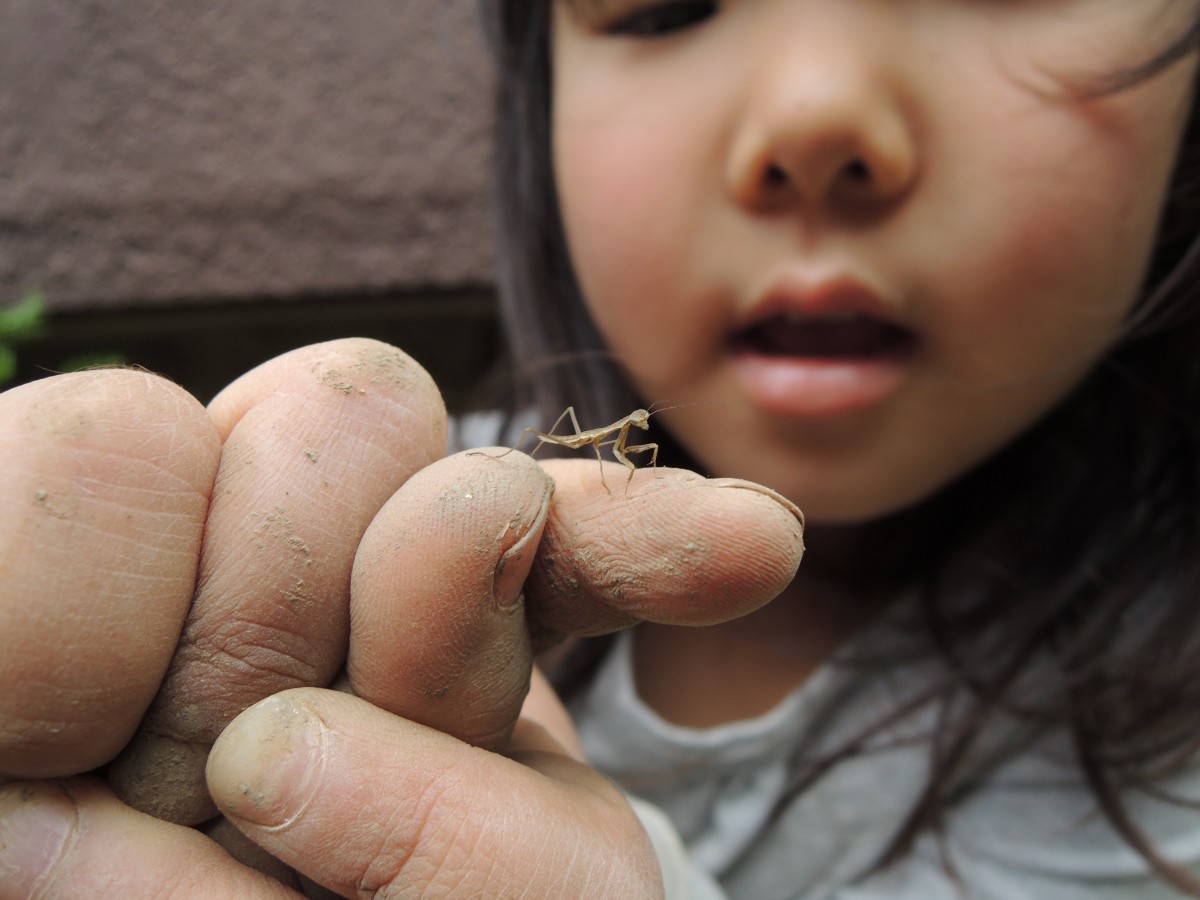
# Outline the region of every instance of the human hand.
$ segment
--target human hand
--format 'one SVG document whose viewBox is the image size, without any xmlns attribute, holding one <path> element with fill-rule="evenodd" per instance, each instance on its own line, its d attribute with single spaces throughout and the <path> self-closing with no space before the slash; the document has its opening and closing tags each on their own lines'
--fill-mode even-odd
<svg viewBox="0 0 1200 900">
<path fill-rule="evenodd" d="M 789 526 L 771 518 L 781 507 L 763 493 L 743 513 L 768 524 L 748 528 L 746 539 L 761 544 L 738 572 L 725 571 L 710 558 L 700 570 L 715 573 L 716 602 L 689 605 L 705 587 L 685 571 L 683 579 L 658 578 L 688 586 L 674 595 L 653 577 L 637 581 L 639 557 L 663 574 L 680 561 L 670 559 L 671 537 L 696 526 L 690 537 L 743 532 L 722 513 L 720 499 L 694 522 L 673 516 L 682 508 L 668 493 L 703 481 L 686 473 L 645 473 L 654 483 L 639 476 L 626 499 L 601 496 L 593 462 L 557 463 L 559 490 L 549 504 L 549 481 L 520 453 L 499 461 L 476 453 L 452 458 L 415 480 L 380 512 L 361 548 L 355 575 L 354 628 L 349 667 L 353 687 L 381 706 L 435 726 L 444 733 L 424 729 L 348 697 L 317 691 L 292 692 L 249 711 L 221 740 L 209 769 L 212 789 L 242 829 L 323 882 L 347 888 L 384 869 L 397 847 L 410 850 L 398 883 L 411 878 L 468 877 L 449 857 L 444 829 L 423 830 L 416 843 L 404 843 L 403 811 L 413 809 L 412 797 L 441 797 L 426 810 L 446 823 L 446 813 L 473 808 L 463 800 L 480 796 L 480 783 L 496 796 L 478 809 L 502 808 L 512 817 L 514 789 L 529 804 L 528 837 L 518 828 L 497 828 L 496 816 L 471 816 L 453 830 L 457 841 L 508 852 L 500 862 L 483 852 L 470 857 L 497 877 L 517 878 L 509 884 L 532 885 L 530 869 L 559 878 L 573 873 L 551 863 L 555 858 L 575 860 L 574 876 L 641 883 L 648 877 L 646 850 L 627 809 L 603 780 L 522 731 L 515 745 L 509 737 L 527 677 L 529 648 L 519 603 L 504 610 L 502 597 L 514 598 L 524 580 L 538 630 L 595 631 L 629 623 L 641 617 L 700 622 L 730 617 L 760 605 L 785 583 L 798 557 L 798 526 L 785 510 Z M 211 870 L 221 858 L 191 830 L 171 828 L 121 806 L 93 782 L 71 782 L 66 795 L 47 785 L 22 786 L 16 796 L 19 809 L 59 810 L 75 827 L 69 856 L 58 860 L 56 877 L 72 884 L 96 883 L 103 873 L 122 877 L 126 895 L 137 896 L 137 885 L 162 884 L 144 850 L 154 845 L 171 868 L 170 878 L 185 879 L 180 860 Z M 292 748 L 288 741 L 269 740 L 253 750 L 267 720 L 280 721 L 278 703 L 289 703 L 301 720 L 320 720 L 322 738 L 321 765 L 299 769 L 302 783 L 288 782 L 281 754 Z M 237 773 L 254 772 L 253 758 L 270 761 L 266 771 L 283 773 L 276 813 L 307 791 L 309 800 L 289 818 L 289 827 L 265 826 L 237 802 L 257 794 L 228 786 L 250 784 Z M 247 687 L 222 666 L 229 661 L 218 655 L 210 671 L 196 672 L 190 700 L 202 709 L 229 705 L 230 686 Z M 295 423 L 313 419 L 311 407 L 302 401 L 292 407 L 300 414 L 261 416 L 256 420 L 276 423 L 265 431 L 277 437 L 296 431 Z M 235 622 L 249 634 L 233 636 L 254 647 L 258 625 L 236 605 L 217 614 L 214 629 L 220 634 L 222 623 Z M 394 579 L 389 567 L 399 565 L 392 549 L 413 549 L 417 584 Z M 79 645 L 94 647 L 113 637 L 107 632 L 90 635 L 69 618 L 57 630 L 84 635 Z M 637 501 L 643 487 L 660 496 L 655 503 L 626 506 L 606 516 L 598 505 Z M 20 774 L 48 774 L 88 767 L 77 758 Z M 458 499 L 489 498 L 482 506 L 500 517 L 479 516 L 480 504 L 453 505 L 446 483 L 459 490 Z M 446 736 L 458 734 L 477 744 L 506 748 L 508 758 L 484 753 Z M 279 667 L 250 668 L 248 681 L 262 684 L 280 676 Z M 773 572 L 777 585 L 758 577 L 773 567 L 761 563 L 790 556 Z M 362 784 L 361 774 L 384 766 L 391 775 Z M 114 675 L 102 668 L 79 683 L 100 684 Z M 360 466 L 347 468 L 347 479 L 362 471 L 362 448 L 349 444 Z M 617 580 L 606 577 L 613 559 L 626 561 Z M 240 462 L 243 452 L 230 436 L 226 456 Z M 32 744 L 24 740 L 25 757 L 49 761 L 55 755 L 28 751 Z M 194 613 L 182 646 L 200 634 Z M 739 506 L 732 495 L 754 496 L 753 490 L 727 492 L 730 510 Z M 522 571 L 533 563 L 535 545 L 541 560 L 527 581 Z M 461 477 L 486 472 L 473 491 Z M 322 836 L 332 833 L 346 838 L 334 848 Z M 112 723 L 114 717 L 97 715 L 92 728 Z M 399 594 L 400 604 L 386 603 L 390 586 Z M 653 537 L 632 542 L 622 539 L 641 531 Z M 352 546 L 340 558 L 348 569 L 354 542 L 341 541 Z M 342 409 L 333 417 L 339 429 L 347 427 Z M 21 709 L 5 711 L 10 721 L 20 721 Z M 446 770 L 472 775 L 446 781 Z M 351 820 L 372 825 L 368 829 L 348 828 Z M 605 862 L 605 872 L 579 861 Z M 323 613 L 337 618 L 337 600 Z M 63 739 L 62 747 L 78 747 L 78 739 Z M 233 675 L 246 675 L 245 669 L 229 666 Z M 351 838 L 367 834 L 365 847 Z M 430 853 L 442 859 L 442 865 L 431 864 Z M 160 853 L 165 846 L 177 847 L 178 852 Z M 21 651 L 37 658 L 28 643 Z M 146 559 L 163 556 L 150 548 Z M 463 547 L 473 550 L 463 564 Z M 514 759 L 536 764 L 521 768 Z M 739 593 L 739 577 L 749 584 Z M 165 736 L 147 728 L 150 738 Z M 160 699 L 155 709 L 171 706 Z"/>
</svg>

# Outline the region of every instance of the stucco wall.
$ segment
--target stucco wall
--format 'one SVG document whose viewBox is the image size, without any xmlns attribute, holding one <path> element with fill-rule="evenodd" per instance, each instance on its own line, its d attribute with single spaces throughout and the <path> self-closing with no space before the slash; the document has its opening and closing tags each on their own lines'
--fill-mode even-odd
<svg viewBox="0 0 1200 900">
<path fill-rule="evenodd" d="M 52 309 L 138 308 L 287 297 L 390 294 L 488 284 L 492 265 L 487 189 L 489 68 L 475 16 L 475 0 L 210 0 L 201 4 L 151 0 L 6 0 L 0 13 L 0 304 L 31 288 L 42 289 Z"/>
</svg>

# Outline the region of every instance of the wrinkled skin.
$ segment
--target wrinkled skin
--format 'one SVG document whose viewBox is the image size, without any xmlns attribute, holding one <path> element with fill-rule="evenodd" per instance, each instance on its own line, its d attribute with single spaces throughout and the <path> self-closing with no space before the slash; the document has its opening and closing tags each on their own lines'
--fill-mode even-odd
<svg viewBox="0 0 1200 900">
<path fill-rule="evenodd" d="M 395 347 L 348 339 L 295 351 L 250 372 L 204 408 L 178 388 L 145 372 L 112 370 L 50 378 L 0 395 L 0 503 L 0 778 L 0 897 L 160 896 L 169 882 L 173 895 L 275 897 L 327 889 L 349 897 L 369 893 L 564 896 L 602 889 L 606 896 L 651 897 L 662 892 L 653 850 L 626 801 L 608 781 L 585 765 L 565 713 L 533 665 L 534 650 L 574 635 L 605 633 L 644 620 L 702 626 L 759 609 L 789 583 L 802 554 L 802 520 L 793 506 L 758 485 L 663 469 L 637 472 L 625 494 L 604 489 L 594 459 L 539 464 L 496 448 L 444 456 L 446 421 L 440 395 L 426 373 Z"/>
</svg>

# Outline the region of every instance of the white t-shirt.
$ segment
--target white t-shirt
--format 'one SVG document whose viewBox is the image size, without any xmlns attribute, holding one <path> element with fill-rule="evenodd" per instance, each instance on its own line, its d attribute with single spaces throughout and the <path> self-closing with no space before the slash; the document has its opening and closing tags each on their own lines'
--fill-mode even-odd
<svg viewBox="0 0 1200 900">
<path fill-rule="evenodd" d="M 929 662 L 867 672 L 860 667 L 830 663 L 765 716 L 708 729 L 680 728 L 661 719 L 638 699 L 632 675 L 631 634 L 624 634 L 572 710 L 590 761 L 628 791 L 659 851 L 671 897 L 704 898 L 878 900 L 937 900 L 966 897 L 981 900 L 1055 900 L 1168 898 L 1182 896 L 1159 879 L 1098 812 L 1063 734 L 1036 734 L 1016 721 L 993 722 L 979 740 L 958 798 L 952 803 L 943 833 L 922 835 L 911 854 L 883 871 L 870 871 L 906 819 L 925 783 L 929 759 L 928 734 L 937 712 L 931 705 L 873 736 L 861 751 L 824 770 L 813 769 L 804 788 L 776 810 L 789 782 L 789 758 L 819 761 L 930 682 Z M 1200 810 L 1136 794 L 1125 798 L 1135 820 L 1163 857 L 1200 872 Z M 1194 767 L 1163 787 L 1200 801 L 1200 767 Z"/>
</svg>

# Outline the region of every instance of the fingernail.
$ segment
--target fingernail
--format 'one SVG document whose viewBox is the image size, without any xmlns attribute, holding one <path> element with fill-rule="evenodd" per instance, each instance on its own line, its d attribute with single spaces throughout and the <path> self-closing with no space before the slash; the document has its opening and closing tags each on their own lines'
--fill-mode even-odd
<svg viewBox="0 0 1200 900">
<path fill-rule="evenodd" d="M 788 510 L 799 522 L 803 530 L 805 522 L 804 514 L 799 507 L 784 496 L 771 489 L 759 484 L 741 479 L 729 478 L 714 478 L 707 482 L 712 485 L 717 487 L 742 489 L 751 491 L 770 498 Z"/>
<path fill-rule="evenodd" d="M 67 794 L 52 785 L 41 783 L 15 783 L 0 791 L 0 882 L 3 886 L 5 896 L 31 896 L 52 870 L 62 855 L 77 821 L 77 809 Z"/>
<path fill-rule="evenodd" d="M 324 747 L 327 731 L 322 722 L 309 710 L 288 700 L 285 695 L 276 695 L 260 702 L 238 716 L 220 736 L 211 751 L 206 772 L 209 789 L 219 808 L 227 815 L 254 825 L 269 827 L 284 826 L 301 815 L 318 783 L 325 756 Z"/>
<path fill-rule="evenodd" d="M 496 567 L 493 578 L 493 599 L 499 609 L 509 610 L 519 605 L 522 597 L 522 589 L 545 526 L 552 494 L 552 485 L 547 485 L 540 508 L 534 517 L 526 523 L 521 523 L 524 531 L 518 539 L 501 557 Z"/>
</svg>

